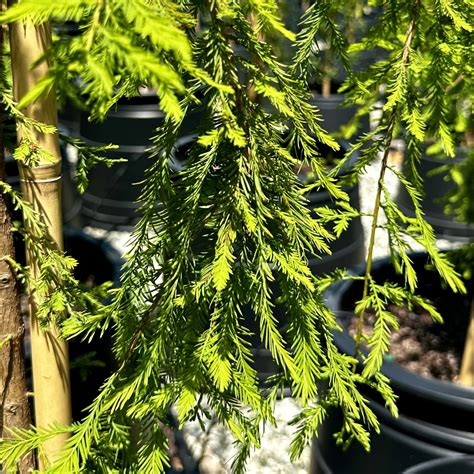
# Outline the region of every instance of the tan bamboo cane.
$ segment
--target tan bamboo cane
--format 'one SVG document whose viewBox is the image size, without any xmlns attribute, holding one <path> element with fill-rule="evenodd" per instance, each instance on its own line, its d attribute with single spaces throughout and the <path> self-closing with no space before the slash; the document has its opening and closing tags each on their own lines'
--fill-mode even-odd
<svg viewBox="0 0 474 474">
<path fill-rule="evenodd" d="M 39 302 L 34 292 L 30 297 L 32 358 L 35 416 L 36 426 L 47 427 L 54 423 L 70 424 L 71 420 L 69 369 L 67 343 L 58 337 L 58 329 L 51 326 L 46 330 L 41 329 L 35 312 Z M 35 138 L 36 144 L 54 157 L 54 162 L 43 160 L 34 168 L 22 166 L 20 170 L 22 195 L 41 215 L 48 227 L 51 240 L 61 249 L 63 245 L 61 205 L 61 161 L 57 134 L 44 134 L 35 129 L 28 130 Z M 45 24 L 37 26 L 18 24 L 13 24 L 10 28 L 10 35 L 14 96 L 16 101 L 20 101 L 50 69 L 46 61 L 32 69 L 32 64 L 45 52 L 52 40 L 49 25 Z M 25 115 L 40 122 L 56 126 L 57 122 L 56 100 L 53 91 L 22 110 Z M 54 462 L 67 439 L 67 435 L 60 435 L 46 442 L 43 448 L 43 457 L 39 460 L 41 466 Z M 39 268 L 30 254 L 29 263 L 34 277 L 38 276 Z"/>
<path fill-rule="evenodd" d="M 470 315 L 470 321 L 469 321 L 464 350 L 462 360 L 459 379 L 459 382 L 465 385 L 469 386 L 474 387 L 474 299 L 471 304 Z"/>
</svg>

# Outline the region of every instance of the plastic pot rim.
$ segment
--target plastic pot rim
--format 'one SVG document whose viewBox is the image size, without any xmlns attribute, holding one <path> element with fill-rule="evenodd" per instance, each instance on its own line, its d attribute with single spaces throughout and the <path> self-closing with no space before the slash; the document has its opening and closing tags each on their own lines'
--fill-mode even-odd
<svg viewBox="0 0 474 474">
<path fill-rule="evenodd" d="M 474 469 L 474 455 L 456 455 L 454 456 L 444 457 L 424 462 L 411 467 L 403 472 L 403 474 L 428 474 L 434 468 L 448 466 L 448 467 L 453 464 L 457 464 L 459 461 L 466 461 L 471 464 Z"/>
</svg>

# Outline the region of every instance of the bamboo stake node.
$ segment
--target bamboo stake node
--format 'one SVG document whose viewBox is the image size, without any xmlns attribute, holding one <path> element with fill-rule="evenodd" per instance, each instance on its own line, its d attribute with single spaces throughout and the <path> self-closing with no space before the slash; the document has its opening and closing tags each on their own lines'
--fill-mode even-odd
<svg viewBox="0 0 474 474">
<path fill-rule="evenodd" d="M 466 336 L 465 346 L 460 370 L 459 381 L 461 383 L 468 386 L 474 387 L 474 299 L 471 304 L 470 317 L 468 328 Z"/>
<path fill-rule="evenodd" d="M 20 182 L 27 183 L 44 183 L 53 182 L 57 181 L 61 179 L 61 162 L 57 160 L 57 162 L 45 164 L 42 164 L 34 168 L 29 167 L 25 166 L 20 166 Z"/>
</svg>

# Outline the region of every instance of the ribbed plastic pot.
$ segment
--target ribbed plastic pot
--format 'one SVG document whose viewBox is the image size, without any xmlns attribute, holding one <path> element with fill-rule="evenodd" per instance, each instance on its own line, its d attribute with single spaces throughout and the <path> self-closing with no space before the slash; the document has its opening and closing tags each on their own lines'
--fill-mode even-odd
<svg viewBox="0 0 474 474">
<path fill-rule="evenodd" d="M 375 393 L 364 392 L 381 424 L 381 435 L 373 433 L 370 453 L 365 452 L 355 441 L 346 452 L 334 444 L 333 434 L 341 428 L 341 415 L 335 411 L 324 422 L 312 446 L 311 474 L 397 474 L 420 463 L 447 456 L 466 455 L 474 455 L 474 389 L 469 387 L 420 376 L 404 369 L 396 363 L 386 359 L 381 370 L 390 378 L 392 387 L 398 396 L 399 418 L 393 418 Z M 331 288 L 327 293 L 327 303 L 334 312 L 341 317 L 353 314 L 354 303 L 359 299 L 362 293 L 362 281 L 346 281 Z M 396 277 L 388 259 L 380 259 L 373 264 L 373 275 L 376 281 L 396 281 Z M 354 347 L 353 340 L 347 332 L 335 333 L 335 341 L 340 350 L 353 355 Z M 415 264 L 419 281 L 428 276 L 424 265 L 428 260 L 426 254 L 413 254 L 411 258 Z M 447 306 L 457 304 L 459 300 L 453 300 L 464 296 L 457 295 L 450 299 Z M 429 291 L 437 291 L 434 285 Z M 449 317 L 460 317 L 457 313 Z M 362 274 L 358 269 L 355 274 Z"/>
<path fill-rule="evenodd" d="M 424 217 L 433 227 L 438 238 L 443 239 L 465 241 L 474 238 L 474 225 L 456 221 L 452 215 L 448 215 L 444 213 L 443 197 L 456 186 L 452 181 L 447 179 L 447 169 L 440 172 L 436 171 L 448 163 L 450 166 L 461 163 L 465 158 L 465 151 L 458 149 L 456 157 L 452 159 L 442 159 L 426 155 L 422 155 L 418 168 L 417 168 L 424 183 L 425 192 L 425 196 L 422 203 L 422 207 L 425 213 Z M 410 216 L 414 214 L 412 202 L 404 187 L 401 185 L 395 199 L 401 211 Z M 403 171 L 406 172 L 405 166 Z"/>
<path fill-rule="evenodd" d="M 322 127 L 330 133 L 338 133 L 342 125 L 346 125 L 354 116 L 357 112 L 358 108 L 355 104 L 347 107 L 342 107 L 342 104 L 345 99 L 344 94 L 332 94 L 326 97 L 319 94 L 313 94 L 310 102 L 318 107 L 323 119 Z M 369 120 L 368 116 L 365 116 L 360 119 L 359 127 L 355 135 L 356 136 L 366 133 L 370 130 Z"/>
<path fill-rule="evenodd" d="M 407 470 L 402 474 L 474 474 L 474 456 L 455 456 L 453 457 L 443 458 L 423 463 L 422 463 Z"/>
<path fill-rule="evenodd" d="M 111 230 L 130 231 L 139 219 L 137 200 L 140 194 L 141 187 L 138 183 L 143 181 L 146 169 L 152 164 L 146 150 L 152 145 L 150 140 L 155 133 L 156 128 L 163 124 L 165 116 L 158 104 L 156 95 L 144 95 L 118 104 L 115 110 L 109 112 L 103 123 L 89 123 L 86 114 L 82 114 L 80 131 L 81 139 L 91 146 L 101 146 L 112 143 L 118 145 L 119 149 L 108 151 L 105 155 L 110 158 L 125 158 L 128 162 L 118 163 L 110 167 L 99 164 L 91 170 L 89 185 L 83 196 L 82 214 L 86 225 Z M 182 131 L 183 135 L 187 135 L 199 125 L 201 111 L 197 108 L 188 112 Z"/>
</svg>

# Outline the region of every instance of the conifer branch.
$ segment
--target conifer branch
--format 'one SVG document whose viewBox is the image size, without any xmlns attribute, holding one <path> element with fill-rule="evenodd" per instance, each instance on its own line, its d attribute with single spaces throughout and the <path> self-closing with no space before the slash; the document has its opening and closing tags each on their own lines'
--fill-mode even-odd
<svg viewBox="0 0 474 474">
<path fill-rule="evenodd" d="M 396 121 L 396 108 L 391 113 L 387 129 L 383 150 L 383 155 L 380 167 L 380 171 L 377 183 L 377 188 L 372 216 L 372 222 L 369 240 L 365 271 L 364 276 L 364 285 L 363 289 L 362 300 L 367 298 L 369 291 L 369 286 L 371 279 L 371 275 L 375 242 L 376 231 L 378 227 L 381 204 L 382 193 L 384 185 L 385 174 L 387 169 L 390 150 L 390 146 L 393 136 L 393 132 Z M 362 333 L 365 314 L 365 310 L 362 310 L 359 315 L 357 326 L 357 330 L 355 338 L 355 358 L 360 354 L 360 346 L 362 339 Z"/>
<path fill-rule="evenodd" d="M 46 53 L 44 60 L 55 59 L 50 75 L 28 99 L 33 102 L 50 87 L 57 87 L 62 98 L 84 99 L 93 119 L 102 118 L 120 99 L 136 96 L 143 85 L 155 88 L 167 120 L 154 136 L 139 202 L 142 217 L 132 235 L 120 287 L 110 292 L 105 287 L 84 294 L 70 274 L 74 261 L 45 245 L 45 239 L 24 236 L 43 266 L 43 284 L 37 291 L 56 293 L 44 307 L 61 326 L 63 336 L 89 338 L 108 329 L 114 332 L 113 349 L 118 367 L 105 383 L 80 424 L 18 433 L 18 439 L 0 443 L 0 458 L 11 466 L 23 455 L 62 431 L 72 434 L 67 446 L 49 472 L 113 471 L 161 472 L 168 463 L 164 426 L 169 407 L 176 406 L 180 424 L 211 417 L 226 427 L 235 439 L 238 452 L 231 469 L 241 473 L 252 450 L 258 447 L 264 426 L 275 422 L 272 409 L 283 384 L 304 404 L 290 451 L 293 459 L 306 447 L 332 407 L 339 407 L 345 419 L 336 441 L 345 446 L 354 438 L 369 450 L 369 430 L 379 431 L 379 423 L 359 388 L 364 384 L 378 391 L 396 416 L 396 398 L 380 368 L 396 319 L 386 310 L 388 302 L 421 306 L 437 320 L 441 317 L 429 303 L 413 294 L 418 280 L 408 253 L 410 236 L 423 245 L 442 278 L 456 291 L 463 287 L 457 274 L 436 247 L 432 229 L 422 218 L 420 180 L 405 178 L 388 164 L 388 149 L 400 123 L 405 132 L 410 164 L 415 175 L 423 138 L 433 133 L 448 151 L 454 142 L 446 87 L 464 72 L 459 66 L 467 52 L 459 31 L 468 31 L 467 14 L 452 2 L 386 2 L 382 20 L 354 50 L 382 46 L 389 56 L 347 80 L 348 103 L 362 104 L 365 112 L 380 98 L 380 85 L 385 83 L 388 97 L 381 124 L 352 147 L 362 155 L 346 179 L 353 179 L 382 153 L 365 276 L 353 277 L 341 272 L 315 277 L 308 267 L 308 257 L 325 254 L 355 215 L 338 177 L 350 153 L 330 173 L 317 148 L 321 142 L 337 150 L 338 144 L 321 126 L 317 108 L 310 104 L 306 76 L 319 36 L 325 35 L 348 70 L 347 45 L 338 19 L 347 20 L 347 2 L 316 1 L 304 16 L 292 65 L 286 66 L 275 56 L 271 42 L 275 36 L 292 39 L 278 14 L 278 2 L 266 0 L 231 1 L 116 0 L 104 3 L 103 13 L 95 0 L 24 0 L 1 16 L 4 21 L 26 20 L 41 24 L 44 20 L 80 21 L 79 36 L 62 38 Z M 359 315 L 373 308 L 376 320 L 362 374 L 354 370 L 357 359 L 338 350 L 333 333 L 340 328 L 334 314 L 324 304 L 323 293 L 330 283 L 344 278 L 364 281 L 364 296 L 355 309 Z M 387 230 L 395 269 L 405 277 L 405 285 L 379 284 L 371 278 L 376 227 Z M 179 170 L 172 165 L 185 114 L 198 103 L 203 114 Z M 271 354 L 280 371 L 262 388 L 258 380 L 250 344 L 257 339 Z M 387 171 L 397 174 L 414 202 L 415 217 L 405 216 L 397 207 L 385 186 Z M 91 165 L 102 161 L 98 152 L 75 142 L 80 151 L 79 182 L 83 190 Z M 44 231 L 40 217 L 5 183 L 0 183 L 41 237 Z M 306 194 L 316 189 L 325 189 L 339 208 L 308 210 Z M 38 157 L 33 140 L 20 147 L 15 158 L 33 163 Z M 301 184 L 296 170 L 302 163 L 311 167 L 315 183 Z M 263 103 L 270 102 L 275 113 L 248 99 L 249 81 Z M 6 98 L 8 112 L 22 126 L 27 121 Z M 10 262 L 23 280 L 30 279 L 29 270 Z M 467 78 L 447 92 L 454 97 L 465 85 Z M 193 30 L 198 17 L 206 20 L 197 35 Z M 438 43 L 443 37 L 453 39 L 453 47 Z M 144 438 L 137 442 L 134 432 L 139 425 Z M 381 210 L 387 215 L 387 225 L 379 225 Z M 51 310 L 69 311 L 67 320 Z M 277 314 L 286 315 L 282 326 Z"/>
<path fill-rule="evenodd" d="M 375 237 L 378 224 L 381 205 L 381 200 L 386 170 L 388 165 L 388 159 L 395 125 L 397 121 L 398 106 L 396 105 L 390 113 L 387 126 L 385 141 L 383 147 L 383 155 L 380 167 L 380 172 L 377 184 L 377 188 L 372 220 L 371 231 L 369 239 L 366 268 L 365 267 L 364 282 L 362 300 L 366 300 L 369 293 L 369 288 L 375 244 Z M 420 1 L 418 0 L 413 7 L 412 16 L 407 31 L 402 51 L 400 68 L 401 74 L 403 74 L 409 60 L 410 48 L 419 12 Z M 365 310 L 362 310 L 359 315 L 355 340 L 355 356 L 357 357 L 360 353 L 360 348 L 365 314 Z"/>
</svg>

